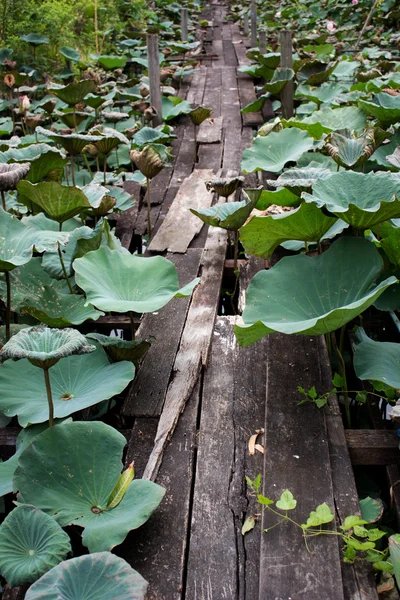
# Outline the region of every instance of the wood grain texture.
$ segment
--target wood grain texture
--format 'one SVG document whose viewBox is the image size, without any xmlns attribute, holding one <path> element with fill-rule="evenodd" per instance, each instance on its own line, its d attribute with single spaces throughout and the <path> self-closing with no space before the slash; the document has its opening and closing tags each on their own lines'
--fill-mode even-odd
<svg viewBox="0 0 400 600">
<path fill-rule="evenodd" d="M 399 437 L 396 430 L 346 430 L 345 433 L 351 461 L 353 465 L 379 465 L 400 464 Z"/>
<path fill-rule="evenodd" d="M 200 125 L 197 136 L 197 143 L 208 144 L 220 142 L 222 139 L 223 116 L 215 118 L 211 117 L 212 118 L 207 119 Z"/>
<path fill-rule="evenodd" d="M 152 480 L 156 477 L 166 443 L 171 436 L 181 413 L 197 381 L 201 369 L 206 363 L 215 319 L 218 307 L 226 250 L 226 232 L 217 228 L 210 229 L 206 245 L 203 252 L 201 280 L 199 285 L 194 292 L 181 340 L 179 350 L 176 356 L 171 382 L 169 386 L 160 420 L 153 450 L 145 470 L 144 477 Z"/>
<path fill-rule="evenodd" d="M 168 249 L 168 252 L 185 253 L 191 241 L 200 231 L 203 225 L 202 221 L 190 212 L 189 208 L 203 209 L 209 207 L 212 201 L 212 194 L 206 190 L 205 182 L 213 176 L 212 170 L 206 169 L 197 169 L 183 182 L 161 226 L 152 240 L 148 249 L 153 252 L 162 252 Z"/>
</svg>

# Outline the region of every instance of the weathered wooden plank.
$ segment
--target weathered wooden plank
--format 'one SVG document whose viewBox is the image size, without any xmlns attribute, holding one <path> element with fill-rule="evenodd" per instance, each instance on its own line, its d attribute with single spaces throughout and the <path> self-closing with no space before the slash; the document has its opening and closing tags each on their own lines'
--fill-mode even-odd
<svg viewBox="0 0 400 600">
<path fill-rule="evenodd" d="M 125 543 L 116 550 L 150 583 L 146 599 L 151 600 L 181 600 L 182 594 L 190 509 L 190 503 L 196 446 L 197 419 L 200 385 L 197 385 L 193 392 L 181 417 L 171 441 L 166 449 L 162 465 L 156 482 L 166 488 L 166 494 L 160 506 L 148 522 L 136 532 L 132 532 Z M 155 433 L 156 419 L 138 419 L 135 423 L 134 431 L 143 432 L 135 437 L 131 448 L 145 446 L 148 456 L 151 450 Z"/>
<path fill-rule="evenodd" d="M 204 105 L 213 109 L 213 117 L 215 118 L 221 116 L 221 99 L 222 71 L 220 67 L 215 67 L 215 68 L 207 70 L 206 81 L 206 85 L 203 100 Z"/>
<path fill-rule="evenodd" d="M 361 514 L 352 466 L 346 441 L 342 418 L 336 395 L 332 395 L 329 400 L 329 410 L 326 414 L 326 418 L 332 479 L 336 513 L 338 525 L 342 525 L 347 515 Z M 378 600 L 373 570 L 370 565 L 362 561 L 356 561 L 354 565 L 349 565 L 341 561 L 343 587 L 345 600 Z M 321 335 L 318 339 L 319 347 L 319 360 L 320 382 L 318 389 L 323 393 L 331 389 L 332 374 L 324 338 Z"/>
<path fill-rule="evenodd" d="M 323 412 L 316 409 L 314 405 L 298 406 L 298 385 L 308 388 L 319 383 L 319 348 L 318 339 L 307 336 L 289 336 L 281 334 L 273 334 L 268 337 L 267 362 L 267 386 L 265 432 L 265 455 L 263 485 L 264 495 L 276 500 L 285 489 L 290 489 L 298 501 L 297 518 L 303 522 L 318 505 L 325 502 L 334 510 L 334 502 L 326 426 Z M 262 536 L 259 599 L 269 598 L 272 590 L 274 598 L 318 600 L 322 598 L 344 600 L 342 582 L 339 545 L 336 536 L 317 537 L 309 543 L 312 553 L 308 552 L 300 532 L 290 523 L 284 523 Z M 270 528 L 277 522 L 277 518 L 267 510 L 263 513 L 262 528 Z"/>
<path fill-rule="evenodd" d="M 183 182 L 178 193 L 175 198 L 164 221 L 149 245 L 149 251 L 156 252 L 162 252 L 167 249 L 171 252 L 185 253 L 192 239 L 201 229 L 203 225 L 202 221 L 190 212 L 189 208 L 202 209 L 211 206 L 212 196 L 207 190 L 204 182 L 211 178 L 213 174 L 211 170 L 207 170 L 197 169 Z"/>
<path fill-rule="evenodd" d="M 122 410 L 123 416 L 157 416 L 161 413 L 171 374 L 190 302 L 190 298 L 175 298 L 157 313 L 149 313 L 144 316 L 137 333 L 138 339 L 154 336 L 156 340 L 149 350 L 127 394 Z M 202 249 L 191 249 L 184 255 L 167 255 L 168 259 L 172 260 L 177 268 L 181 285 L 185 285 L 197 276 L 200 264 Z"/>
<path fill-rule="evenodd" d="M 393 430 L 385 430 L 346 430 L 345 434 L 351 461 L 353 465 L 377 465 L 400 464 L 399 438 L 397 432 Z"/>
<path fill-rule="evenodd" d="M 239 94 L 241 109 L 245 108 L 249 104 L 253 102 L 257 99 L 253 82 L 247 79 L 239 79 Z M 242 114 L 243 127 L 249 127 L 258 126 L 262 125 L 264 121 L 260 112 L 254 112 L 246 114 Z"/>
<path fill-rule="evenodd" d="M 224 146 L 220 143 L 214 144 L 200 144 L 198 151 L 198 158 L 197 169 L 212 169 L 214 174 L 216 174 L 220 168 L 223 155 L 223 150 Z"/>
<path fill-rule="evenodd" d="M 202 270 L 200 283 L 194 292 L 178 352 L 175 360 L 172 380 L 169 386 L 160 420 L 154 447 L 143 477 L 154 480 L 157 474 L 165 446 L 174 430 L 180 414 L 196 383 L 201 369 L 206 364 L 215 318 L 217 313 L 226 249 L 226 232 L 217 228 L 211 228 L 202 257 Z"/>
<path fill-rule="evenodd" d="M 197 142 L 200 143 L 207 144 L 220 142 L 222 140 L 222 136 L 223 116 L 220 117 L 207 119 L 203 122 L 199 128 L 197 136 Z"/>
<path fill-rule="evenodd" d="M 223 47 L 224 59 L 225 65 L 234 67 L 238 66 L 238 62 L 234 46 L 231 39 L 224 39 L 223 42 Z"/>
<path fill-rule="evenodd" d="M 190 88 L 187 94 L 187 101 L 193 105 L 197 105 L 202 104 L 203 100 L 204 93 L 206 81 L 206 77 L 207 69 L 204 65 L 200 67 L 196 68 Z"/>
<path fill-rule="evenodd" d="M 264 259 L 252 256 L 246 261 L 242 261 L 239 267 L 240 271 L 239 276 L 239 288 L 238 309 L 240 313 L 244 310 L 245 304 L 245 296 L 249 285 L 255 274 L 259 271 L 264 269 Z"/>
<path fill-rule="evenodd" d="M 12 588 L 8 586 L 5 587 L 4 590 L 2 597 L 2 600 L 23 600 L 27 591 L 29 586 L 25 585 L 26 586 L 20 586 Z"/>
</svg>

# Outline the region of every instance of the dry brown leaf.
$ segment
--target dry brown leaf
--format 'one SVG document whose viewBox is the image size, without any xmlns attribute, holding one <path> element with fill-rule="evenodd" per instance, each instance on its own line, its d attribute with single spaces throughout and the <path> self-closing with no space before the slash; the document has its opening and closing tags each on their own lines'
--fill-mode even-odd
<svg viewBox="0 0 400 600">
<path fill-rule="evenodd" d="M 263 454 L 264 454 L 264 447 L 259 444 L 256 444 L 255 447 L 256 450 Z"/>
</svg>

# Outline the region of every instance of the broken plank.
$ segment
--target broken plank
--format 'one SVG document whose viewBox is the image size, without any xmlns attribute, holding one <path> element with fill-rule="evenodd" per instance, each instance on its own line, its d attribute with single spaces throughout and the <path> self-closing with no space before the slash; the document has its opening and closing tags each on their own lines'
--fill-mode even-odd
<svg viewBox="0 0 400 600">
<path fill-rule="evenodd" d="M 212 170 L 206 169 L 207 170 L 198 169 L 193 172 L 182 184 L 176 196 L 164 221 L 151 241 L 148 249 L 152 252 L 162 252 L 168 249 L 169 252 L 184 253 L 192 240 L 200 231 L 203 225 L 202 221 L 190 212 L 188 208 L 203 209 L 209 207 L 212 201 L 212 194 L 208 192 L 205 186 L 205 182 L 213 176 Z"/>
<path fill-rule="evenodd" d="M 211 228 L 209 233 L 202 257 L 202 269 L 200 283 L 194 292 L 192 300 L 188 313 L 178 352 L 175 360 L 172 380 L 168 388 L 153 450 L 145 470 L 143 477 L 152 480 L 156 477 L 167 441 L 173 433 L 180 414 L 184 407 L 198 379 L 201 368 L 206 364 L 213 330 L 218 307 L 226 250 L 226 232 L 218 228 Z"/>
<path fill-rule="evenodd" d="M 222 138 L 223 116 L 220 117 L 207 119 L 200 125 L 197 136 L 197 142 L 205 144 L 220 142 Z"/>
<path fill-rule="evenodd" d="M 259 342 L 250 349 L 240 348 L 236 343 L 233 331 L 235 317 L 217 317 L 208 366 L 204 375 L 198 443 L 197 465 L 193 500 L 192 517 L 185 598 L 189 600 L 207 600 L 211 598 L 225 598 L 230 600 L 255 599 L 258 595 L 260 528 L 256 528 L 244 537 L 241 531 L 246 514 L 252 514 L 259 511 L 254 505 L 254 497 L 247 496 L 245 478 L 247 474 L 252 480 L 262 471 L 263 455 L 258 452 L 251 456 L 248 450 L 248 442 L 252 434 L 263 426 L 265 394 L 265 340 Z"/>
<path fill-rule="evenodd" d="M 294 515 L 295 520 L 304 523 L 311 511 L 324 502 L 334 511 L 334 500 L 329 451 L 324 413 L 311 404 L 299 406 L 298 384 L 307 389 L 319 383 L 319 352 L 318 337 L 272 334 L 268 338 L 267 361 L 267 380 L 265 430 L 265 454 L 263 484 L 263 494 L 276 502 L 285 489 L 289 489 L 297 500 L 297 509 Z M 289 521 L 273 528 L 280 518 L 265 509 L 262 520 L 262 529 L 271 529 L 262 536 L 259 599 L 268 598 L 272 589 L 274 598 L 318 600 L 322 598 L 344 600 L 342 581 L 339 544 L 336 536 L 320 536 L 309 542 L 311 553 L 307 550 L 301 531 Z"/>
<path fill-rule="evenodd" d="M 147 523 L 138 530 L 131 533 L 125 543 L 116 549 L 149 583 L 146 599 L 151 600 L 180 600 L 182 596 L 182 588 L 184 580 L 187 541 L 196 445 L 197 417 L 200 388 L 199 383 L 194 390 L 180 419 L 172 439 L 165 451 L 165 456 L 156 481 L 160 485 L 166 488 L 166 494 L 161 504 Z M 137 419 L 134 428 L 142 433 L 132 446 L 132 456 L 136 455 L 133 448 L 140 446 L 141 453 L 143 441 L 149 456 L 151 450 L 155 432 L 153 423 L 148 419 Z"/>
<path fill-rule="evenodd" d="M 169 383 L 176 353 L 178 348 L 187 312 L 190 302 L 190 298 L 175 298 L 156 313 L 149 313 L 145 315 L 137 332 L 138 339 L 154 336 L 156 340 L 149 350 L 127 394 L 121 413 L 126 417 L 150 417 L 160 415 Z M 202 248 L 189 249 L 185 255 L 167 255 L 167 258 L 173 261 L 177 269 L 181 286 L 185 285 L 195 278 L 199 271 Z"/>
</svg>

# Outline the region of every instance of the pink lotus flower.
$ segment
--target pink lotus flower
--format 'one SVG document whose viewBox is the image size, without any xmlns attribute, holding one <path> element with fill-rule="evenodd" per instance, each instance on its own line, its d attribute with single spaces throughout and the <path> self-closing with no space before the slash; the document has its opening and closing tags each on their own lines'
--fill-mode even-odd
<svg viewBox="0 0 400 600">
<path fill-rule="evenodd" d="M 358 5 L 359 1 L 358 3 L 358 0 L 352 0 L 352 4 L 354 5 Z"/>
<path fill-rule="evenodd" d="M 332 32 L 336 31 L 336 26 L 334 21 L 330 20 L 331 21 L 328 21 L 326 26 L 328 31 L 328 32 L 332 33 Z"/>
<path fill-rule="evenodd" d="M 28 96 L 26 95 L 22 95 L 24 96 L 19 97 L 18 102 L 20 107 L 23 111 L 27 111 L 30 107 L 30 101 Z"/>
</svg>

